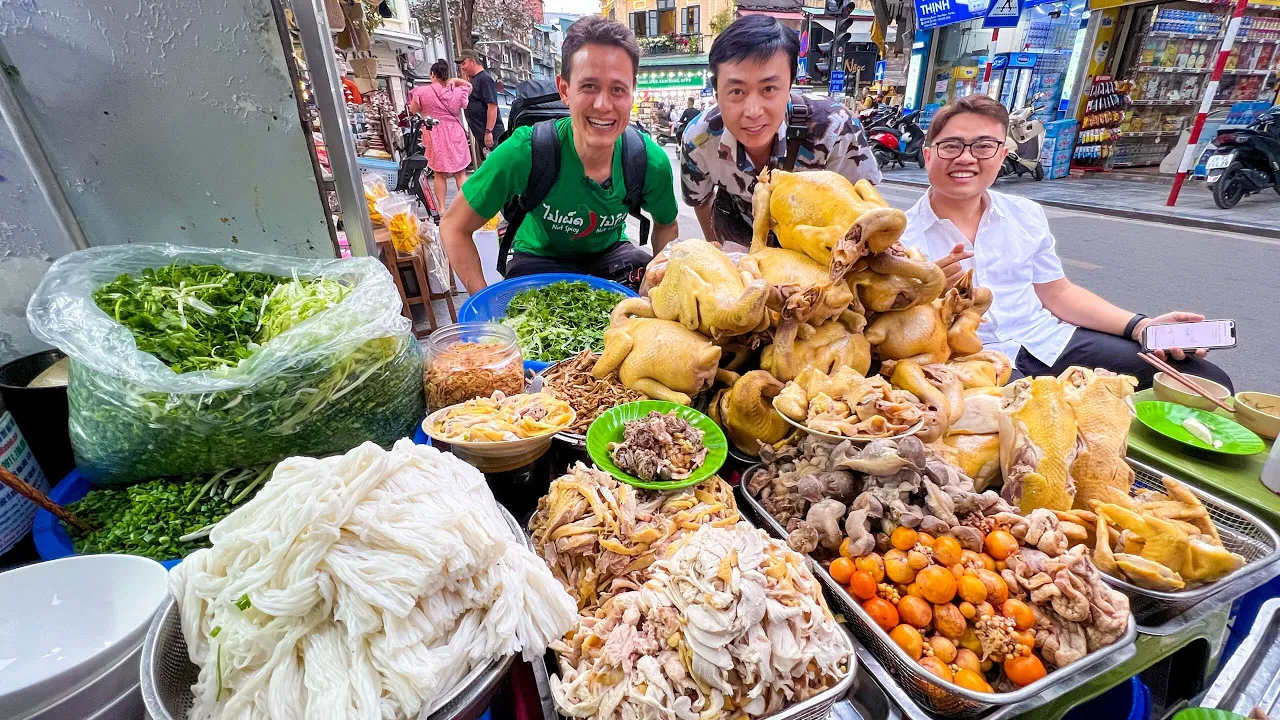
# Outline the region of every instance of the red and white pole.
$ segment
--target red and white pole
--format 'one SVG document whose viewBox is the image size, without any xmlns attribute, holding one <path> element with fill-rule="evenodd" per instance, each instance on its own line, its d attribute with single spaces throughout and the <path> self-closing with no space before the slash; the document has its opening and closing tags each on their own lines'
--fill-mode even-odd
<svg viewBox="0 0 1280 720">
<path fill-rule="evenodd" d="M 990 94 L 990 85 L 993 68 L 993 63 L 997 48 L 997 43 L 999 28 L 993 28 L 984 70 L 982 81 L 985 93 Z"/>
<path fill-rule="evenodd" d="M 1236 4 L 1213 68 L 1210 80 L 1206 87 L 1199 110 L 1190 133 L 1190 137 L 1167 201 L 1167 206 L 1174 206 L 1187 175 L 1194 166 L 1197 158 L 1196 151 L 1200 136 L 1218 89 L 1224 70 L 1227 59 L 1234 44 L 1246 10 L 1248 0 L 1236 0 Z"/>
</svg>

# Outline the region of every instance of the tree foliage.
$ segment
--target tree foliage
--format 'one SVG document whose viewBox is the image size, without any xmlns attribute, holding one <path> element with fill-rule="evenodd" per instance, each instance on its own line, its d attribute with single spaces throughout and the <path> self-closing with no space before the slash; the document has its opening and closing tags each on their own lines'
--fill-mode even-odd
<svg viewBox="0 0 1280 720">
<path fill-rule="evenodd" d="M 717 35 L 723 31 L 734 19 L 734 10 L 732 6 L 723 9 L 713 15 L 710 21 L 709 26 L 712 33 Z"/>
<path fill-rule="evenodd" d="M 472 47 L 471 36 L 474 32 L 487 40 L 514 39 L 526 45 L 530 42 L 534 20 L 533 8 L 527 2 L 504 0 L 451 0 L 449 8 L 462 48 Z M 444 37 L 439 0 L 410 0 L 410 14 L 419 21 L 422 34 L 430 39 Z"/>
</svg>

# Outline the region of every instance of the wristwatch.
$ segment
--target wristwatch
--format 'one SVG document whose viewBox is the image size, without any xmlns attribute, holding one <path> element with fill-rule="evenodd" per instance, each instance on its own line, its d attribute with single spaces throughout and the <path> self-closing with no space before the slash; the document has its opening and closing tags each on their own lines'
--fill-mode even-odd
<svg viewBox="0 0 1280 720">
<path fill-rule="evenodd" d="M 1133 338 L 1133 334 L 1139 323 L 1143 320 L 1148 319 L 1145 315 L 1138 313 L 1131 318 L 1124 328 L 1123 337 L 1130 339 L 1135 339 L 1135 341 L 1141 342 L 1140 339 Z"/>
</svg>

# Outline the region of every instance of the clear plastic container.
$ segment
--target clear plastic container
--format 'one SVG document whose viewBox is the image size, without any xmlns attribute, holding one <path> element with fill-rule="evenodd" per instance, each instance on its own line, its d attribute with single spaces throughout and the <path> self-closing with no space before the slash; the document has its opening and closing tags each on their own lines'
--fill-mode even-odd
<svg viewBox="0 0 1280 720">
<path fill-rule="evenodd" d="M 1280 440 L 1277 440 L 1273 445 L 1267 461 L 1261 473 L 1261 480 L 1264 485 L 1274 493 L 1280 494 Z"/>
<path fill-rule="evenodd" d="M 522 355 L 514 331 L 498 323 L 468 322 L 444 327 L 431 334 L 426 342 L 425 385 L 429 412 L 477 397 L 490 396 L 495 390 L 510 395 L 524 392 L 525 382 Z"/>
</svg>

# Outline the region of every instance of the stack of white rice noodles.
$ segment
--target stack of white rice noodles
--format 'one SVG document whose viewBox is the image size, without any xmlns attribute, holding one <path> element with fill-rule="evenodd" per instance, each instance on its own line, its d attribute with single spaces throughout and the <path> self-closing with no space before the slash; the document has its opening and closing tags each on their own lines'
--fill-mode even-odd
<svg viewBox="0 0 1280 720">
<path fill-rule="evenodd" d="M 190 718 L 272 719 L 415 718 L 435 710 L 474 667 L 521 650 L 531 660 L 576 623 L 576 605 L 540 560 L 523 546 L 505 520 L 479 471 L 452 456 L 402 439 L 389 453 L 369 442 L 342 456 L 319 460 L 302 457 L 281 461 L 271 480 L 254 499 L 220 522 L 211 533 L 212 548 L 194 553 L 172 572 L 171 582 L 191 660 L 201 668 Z"/>
</svg>

